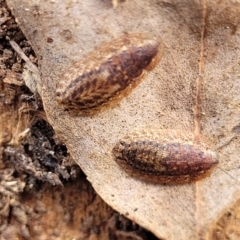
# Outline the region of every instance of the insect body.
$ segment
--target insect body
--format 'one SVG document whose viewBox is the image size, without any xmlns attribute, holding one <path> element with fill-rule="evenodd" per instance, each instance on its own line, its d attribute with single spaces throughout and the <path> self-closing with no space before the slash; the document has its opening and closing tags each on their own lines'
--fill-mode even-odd
<svg viewBox="0 0 240 240">
<path fill-rule="evenodd" d="M 199 143 L 193 143 L 193 137 L 189 134 L 178 134 L 178 131 L 164 130 L 166 131 L 159 132 L 159 136 L 147 136 L 143 134 L 136 135 L 131 138 L 127 138 L 119 141 L 113 149 L 113 153 L 117 163 L 121 166 L 132 176 L 145 180 L 162 183 L 169 183 L 176 184 L 194 181 L 201 179 L 209 175 L 218 162 L 216 154 L 207 147 L 203 142 Z"/>
<path fill-rule="evenodd" d="M 143 78 L 144 72 L 148 71 L 154 68 L 156 64 L 160 61 L 162 54 L 163 46 L 155 39 L 142 34 L 129 34 L 121 37 L 101 46 L 91 53 L 67 72 L 60 83 L 56 93 L 58 102 L 68 109 L 76 110 L 84 113 L 91 113 L 92 111 L 108 104 L 114 100 L 120 99 L 131 91 L 140 81 Z"/>
</svg>

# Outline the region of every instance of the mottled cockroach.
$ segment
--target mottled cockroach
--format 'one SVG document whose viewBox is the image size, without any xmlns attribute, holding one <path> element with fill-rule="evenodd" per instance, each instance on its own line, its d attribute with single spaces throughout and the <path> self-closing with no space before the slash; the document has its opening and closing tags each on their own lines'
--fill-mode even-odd
<svg viewBox="0 0 240 240">
<path fill-rule="evenodd" d="M 67 109 L 75 110 L 81 113 L 90 113 L 114 102 L 118 101 L 125 96 L 135 87 L 139 84 L 145 72 L 153 69 L 160 60 L 163 54 L 163 45 L 159 40 L 144 34 L 128 34 L 113 40 L 98 47 L 79 62 L 78 62 L 64 74 L 56 93 L 57 101 Z"/>
<path fill-rule="evenodd" d="M 194 135 L 179 131 L 169 130 L 164 130 L 162 131 L 150 131 L 147 133 L 134 134 L 130 137 L 120 140 L 113 149 L 113 154 L 118 164 L 124 168 L 131 176 L 148 181 L 162 183 L 179 184 L 199 180 L 209 175 L 217 164 L 218 162 L 216 153 L 209 149 L 209 148 L 203 139 L 194 140 Z"/>
</svg>

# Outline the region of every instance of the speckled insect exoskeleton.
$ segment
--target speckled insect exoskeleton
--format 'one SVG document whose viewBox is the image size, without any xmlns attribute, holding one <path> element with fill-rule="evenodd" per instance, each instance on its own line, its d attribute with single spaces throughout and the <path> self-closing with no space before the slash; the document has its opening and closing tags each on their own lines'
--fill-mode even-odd
<svg viewBox="0 0 240 240">
<path fill-rule="evenodd" d="M 138 85 L 143 77 L 145 72 L 153 69 L 160 60 L 163 54 L 163 44 L 157 39 L 144 34 L 136 34 L 127 34 L 102 45 L 97 48 L 80 61 L 75 64 L 73 68 L 66 72 L 61 80 L 56 93 L 57 99 L 60 105 L 63 105 L 66 109 L 81 113 L 91 113 L 103 107 L 120 100 L 120 99 L 128 94 L 132 89 Z"/>
<path fill-rule="evenodd" d="M 218 162 L 217 154 L 209 148 L 203 139 L 196 142 L 193 134 L 176 130 L 150 130 L 140 133 L 130 134 L 130 136 L 120 140 L 113 149 L 113 155 L 118 164 L 132 176 L 141 179 L 153 182 L 161 183 L 178 184 L 199 180 L 207 176 L 211 173 Z"/>
</svg>

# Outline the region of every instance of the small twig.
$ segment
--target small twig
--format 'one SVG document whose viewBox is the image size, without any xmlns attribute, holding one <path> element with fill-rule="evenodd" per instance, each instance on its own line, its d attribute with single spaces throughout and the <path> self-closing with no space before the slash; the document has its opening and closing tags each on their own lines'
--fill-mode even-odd
<svg viewBox="0 0 240 240">
<path fill-rule="evenodd" d="M 11 46 L 19 55 L 26 63 L 30 71 L 31 71 L 37 74 L 39 73 L 37 66 L 35 66 L 25 54 L 15 41 L 9 39 L 11 38 L 7 37 L 6 37 L 9 42 Z"/>
</svg>

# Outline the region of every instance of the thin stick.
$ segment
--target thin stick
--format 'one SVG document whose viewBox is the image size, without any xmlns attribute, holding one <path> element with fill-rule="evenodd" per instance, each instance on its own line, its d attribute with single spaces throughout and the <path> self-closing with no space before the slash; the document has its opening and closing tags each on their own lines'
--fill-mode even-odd
<svg viewBox="0 0 240 240">
<path fill-rule="evenodd" d="M 9 39 L 9 37 L 7 37 L 7 41 L 8 39 L 11 46 L 19 55 L 26 63 L 29 68 L 29 70 L 37 74 L 39 74 L 39 72 L 37 66 L 33 64 L 30 60 L 25 54 L 15 41 Z"/>
</svg>

